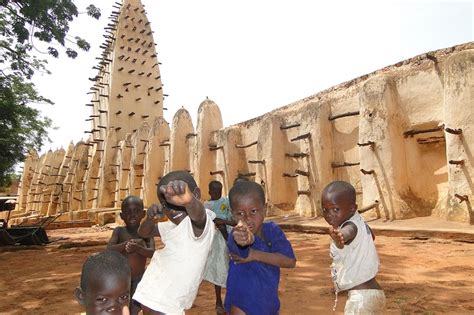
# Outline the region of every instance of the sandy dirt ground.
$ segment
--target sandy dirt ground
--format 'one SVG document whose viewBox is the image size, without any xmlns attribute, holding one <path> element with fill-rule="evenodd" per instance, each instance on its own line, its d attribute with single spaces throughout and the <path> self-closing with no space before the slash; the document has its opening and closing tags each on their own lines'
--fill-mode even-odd
<svg viewBox="0 0 474 315">
<path fill-rule="evenodd" d="M 376 242 L 382 264 L 378 279 L 385 291 L 387 298 L 387 314 L 474 314 L 474 244 L 434 238 L 424 239 L 378 236 Z M 52 243 L 46 246 L 28 250 L 0 249 L 0 314 L 78 314 L 82 309 L 74 299 L 73 290 L 79 283 L 81 266 L 88 255 L 101 250 L 111 234 L 111 230 L 94 228 L 78 228 L 48 231 Z M 297 268 L 289 270 L 282 270 L 279 292 L 282 305 L 281 314 L 331 314 L 334 298 L 329 273 L 330 260 L 328 255 L 329 237 L 325 235 L 288 232 L 287 235 L 293 246 L 298 259 Z M 212 285 L 203 281 L 193 308 L 186 314 L 215 314 L 214 290 Z M 342 296 L 339 300 L 336 314 L 342 314 L 346 296 Z"/>
</svg>

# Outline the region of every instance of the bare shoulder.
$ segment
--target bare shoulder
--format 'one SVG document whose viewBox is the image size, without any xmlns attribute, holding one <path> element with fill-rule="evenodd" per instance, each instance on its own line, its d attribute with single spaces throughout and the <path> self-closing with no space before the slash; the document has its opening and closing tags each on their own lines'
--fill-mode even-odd
<svg viewBox="0 0 474 315">
<path fill-rule="evenodd" d="M 352 241 L 357 235 L 358 231 L 357 225 L 354 223 L 349 221 L 349 222 L 344 223 L 341 227 L 341 232 L 342 232 L 344 236 L 345 244 L 349 245 Z"/>
</svg>

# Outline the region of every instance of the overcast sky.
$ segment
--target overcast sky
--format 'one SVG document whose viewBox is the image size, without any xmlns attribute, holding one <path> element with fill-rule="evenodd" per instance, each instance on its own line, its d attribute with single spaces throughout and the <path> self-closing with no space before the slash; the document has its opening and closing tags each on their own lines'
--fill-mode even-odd
<svg viewBox="0 0 474 315">
<path fill-rule="evenodd" d="M 171 123 L 174 114 L 182 105 L 189 111 L 195 124 L 198 106 L 207 96 L 219 105 L 225 127 L 260 115 L 338 84 L 425 52 L 472 41 L 474 30 L 474 1 L 355 1 L 247 0 L 233 1 L 211 0 L 142 0 L 154 34 L 159 60 L 164 93 L 169 95 L 164 102 L 166 120 Z M 76 142 L 85 137 L 84 130 L 91 129 L 86 119 L 90 113 L 90 107 L 83 106 L 91 100 L 87 93 L 93 82 L 87 80 L 98 73 L 91 68 L 97 63 L 104 32 L 112 6 L 116 0 L 75 0 L 81 11 L 91 2 L 102 9 L 102 19 L 96 21 L 83 15 L 73 22 L 70 33 L 87 39 L 93 46 L 88 53 L 81 52 L 78 58 L 71 60 L 64 56 L 58 60 L 48 59 L 52 75 L 35 74 L 34 81 L 41 93 L 55 102 L 54 106 L 44 105 L 38 106 L 46 116 L 51 117 L 57 129 L 50 132 L 51 141 L 44 149 L 66 147 L 71 140 Z"/>
</svg>

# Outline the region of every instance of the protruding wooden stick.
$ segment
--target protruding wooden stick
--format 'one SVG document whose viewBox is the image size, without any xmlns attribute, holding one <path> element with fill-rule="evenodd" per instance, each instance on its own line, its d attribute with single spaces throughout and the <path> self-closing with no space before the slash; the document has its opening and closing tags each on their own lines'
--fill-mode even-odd
<svg viewBox="0 0 474 315">
<path fill-rule="evenodd" d="M 215 175 L 219 174 L 224 175 L 224 171 L 222 170 L 219 170 L 215 171 L 210 171 L 210 175 Z"/>
<path fill-rule="evenodd" d="M 286 125 L 287 126 L 281 125 L 280 128 L 282 130 L 283 130 L 299 127 L 300 125 L 300 123 L 294 123 L 296 124 Z"/>
<path fill-rule="evenodd" d="M 347 167 L 353 166 L 360 165 L 360 162 L 351 163 L 347 162 L 342 163 L 342 164 L 340 163 L 332 162 L 331 165 L 332 168 L 336 168 Z"/>
<path fill-rule="evenodd" d="M 368 142 L 361 143 L 357 143 L 357 145 L 362 147 L 363 146 L 369 146 L 373 148 L 375 146 L 375 142 L 371 141 L 366 141 Z"/>
<path fill-rule="evenodd" d="M 295 171 L 296 174 L 308 177 L 310 176 L 310 172 L 297 169 Z"/>
<path fill-rule="evenodd" d="M 304 139 L 311 138 L 311 133 L 307 133 L 296 137 L 292 139 L 289 140 L 292 142 Z"/>
<path fill-rule="evenodd" d="M 248 160 L 248 163 L 251 164 L 265 164 L 265 160 Z"/>
<path fill-rule="evenodd" d="M 282 176 L 284 177 L 288 177 L 293 178 L 298 176 L 298 174 L 283 173 Z"/>
<path fill-rule="evenodd" d="M 403 134 L 405 138 L 412 137 L 417 134 L 434 132 L 439 131 L 444 129 L 444 125 L 439 126 L 434 128 L 424 129 L 412 129 L 404 132 Z"/>
<path fill-rule="evenodd" d="M 198 135 L 195 133 L 189 133 L 186 135 L 186 139 L 189 139 L 193 137 L 196 137 Z"/>
<path fill-rule="evenodd" d="M 457 165 L 464 166 L 465 162 L 464 160 L 449 160 L 449 162 L 448 163 L 453 165 Z"/>
<path fill-rule="evenodd" d="M 236 148 L 247 148 L 252 146 L 258 144 L 258 141 L 255 141 L 251 143 L 246 145 L 236 144 L 235 145 Z"/>
<path fill-rule="evenodd" d="M 367 170 L 369 171 L 362 169 L 359 170 L 365 175 L 370 175 L 375 174 L 375 171 L 373 170 Z"/>
<path fill-rule="evenodd" d="M 294 154 L 285 153 L 285 156 L 295 158 L 302 158 L 309 157 L 309 154 L 305 153 L 292 153 Z"/>
<path fill-rule="evenodd" d="M 446 127 L 445 128 L 444 130 L 449 133 L 451 134 L 460 135 L 462 134 L 462 129 L 458 128 L 460 129 L 454 129 Z"/>
<path fill-rule="evenodd" d="M 297 193 L 297 195 L 311 195 L 311 194 L 310 190 L 303 190 L 305 191 L 301 190 L 298 190 Z"/>
<path fill-rule="evenodd" d="M 327 120 L 332 121 L 336 119 L 351 116 L 355 116 L 360 114 L 360 112 L 359 111 L 355 111 L 353 112 L 347 112 L 345 113 L 332 116 L 332 115 L 327 118 L 329 119 Z"/>
<path fill-rule="evenodd" d="M 468 195 L 466 195 L 454 194 L 454 196 L 460 200 L 460 203 L 465 202 L 467 203 L 469 200 Z"/>
<path fill-rule="evenodd" d="M 223 148 L 223 146 L 209 146 L 209 151 L 215 151 Z"/>
<path fill-rule="evenodd" d="M 370 204 L 369 205 L 358 209 L 359 214 L 360 213 L 363 213 L 376 207 L 379 205 L 379 201 L 378 200 L 374 200 L 374 202 Z"/>
</svg>

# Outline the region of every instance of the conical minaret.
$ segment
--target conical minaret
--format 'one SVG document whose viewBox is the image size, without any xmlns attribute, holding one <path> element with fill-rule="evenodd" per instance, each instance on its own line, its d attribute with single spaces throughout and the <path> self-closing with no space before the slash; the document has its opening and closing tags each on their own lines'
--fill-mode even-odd
<svg viewBox="0 0 474 315">
<path fill-rule="evenodd" d="M 92 97 L 91 103 L 86 105 L 93 107 L 92 113 L 89 119 L 92 123 L 92 130 L 86 131 L 92 134 L 93 141 L 100 142 L 107 138 L 106 134 L 109 129 L 113 129 L 117 132 L 116 139 L 123 139 L 127 133 L 131 133 L 146 120 L 163 116 L 163 93 L 161 79 L 152 31 L 143 6 L 139 0 L 126 0 L 121 4 L 117 2 L 114 6 L 116 10 L 112 12 L 109 23 L 105 28 L 105 40 L 101 47 L 103 51 L 99 58 L 99 64 L 94 68 L 99 70 L 98 76 L 89 79 L 95 82 L 90 93 Z"/>
</svg>

